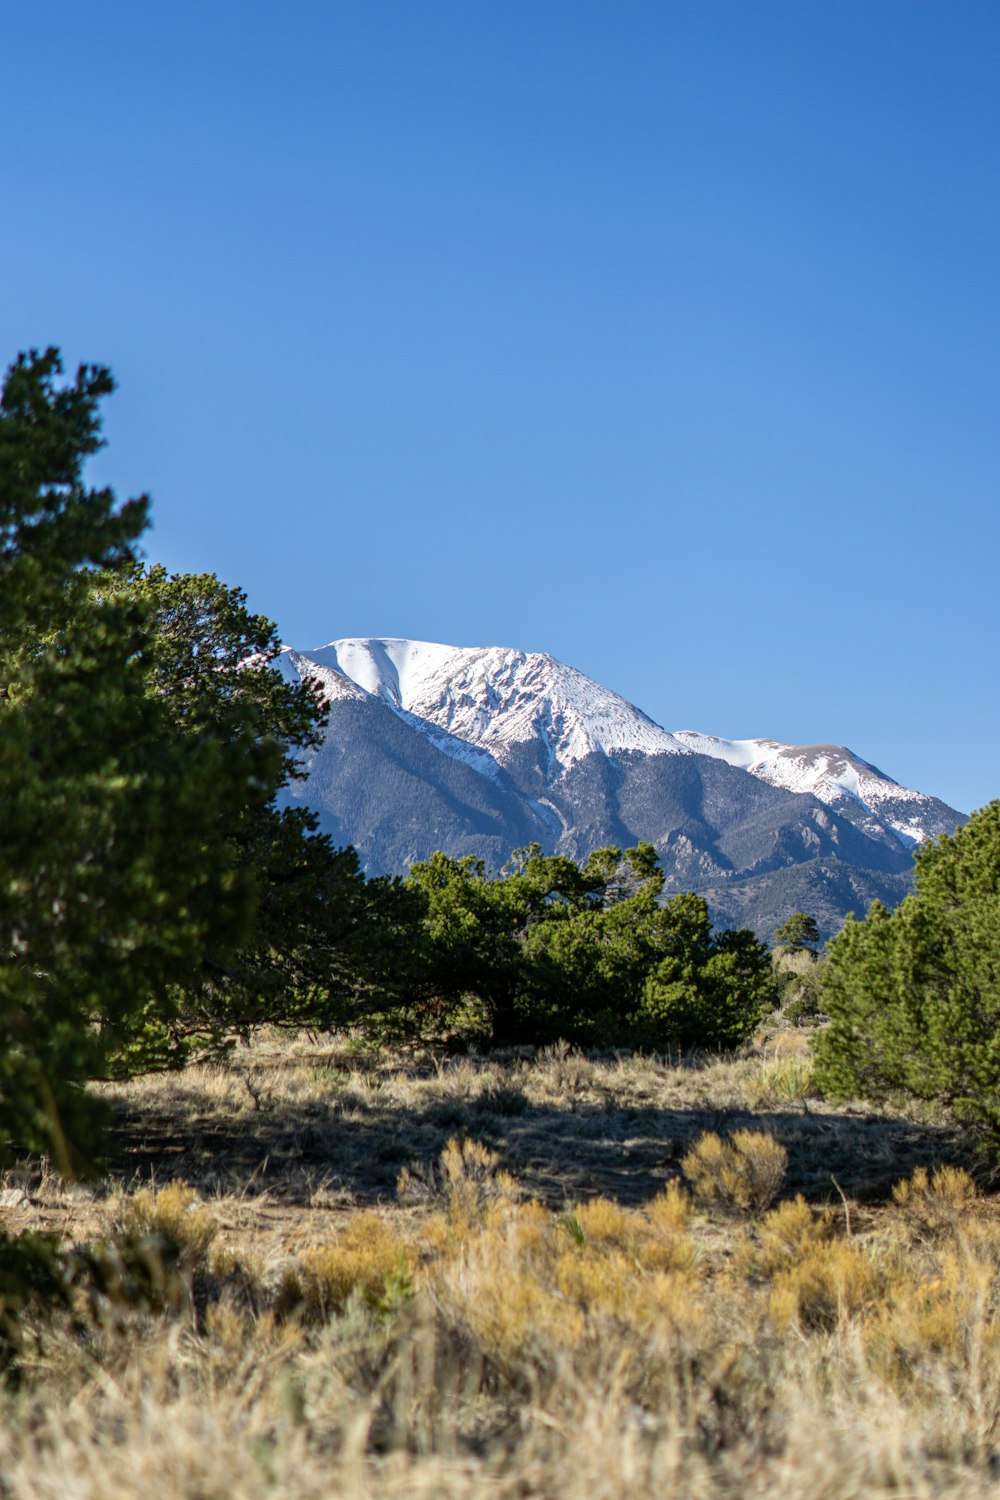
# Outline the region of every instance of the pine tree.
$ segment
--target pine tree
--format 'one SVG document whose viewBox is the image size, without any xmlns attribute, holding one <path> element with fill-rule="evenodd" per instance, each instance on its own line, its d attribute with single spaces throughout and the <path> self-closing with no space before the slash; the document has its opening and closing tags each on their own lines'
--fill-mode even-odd
<svg viewBox="0 0 1000 1500">
<path fill-rule="evenodd" d="M 821 986 L 821 1005 L 832 1024 L 817 1040 L 817 1077 L 832 1097 L 863 1096 L 877 1101 L 902 1096 L 931 1101 L 947 1108 L 956 1118 L 1000 1142 L 1000 800 L 974 813 L 964 828 L 922 846 L 916 856 L 916 891 L 891 914 L 876 903 L 863 922 L 849 920 L 830 944 Z"/>
<path fill-rule="evenodd" d="M 802 912 L 794 912 L 773 932 L 774 943 L 793 951 L 814 950 L 820 941 L 819 929 L 814 917 Z"/>
<path fill-rule="evenodd" d="M 231 842 L 232 869 L 254 889 L 254 919 L 243 943 L 206 947 L 199 971 L 172 991 L 172 1012 L 134 1016 L 118 1030 L 116 1064 L 123 1071 L 183 1062 L 192 1049 L 215 1045 L 265 1023 L 325 1028 L 401 1002 L 396 929 L 409 902 L 396 881 L 365 881 L 354 848 L 339 849 L 319 830 L 315 814 L 301 807 L 280 804 L 273 798 L 247 802 Z M 211 574 L 173 575 L 158 566 L 123 570 L 95 585 L 100 593 L 134 601 L 148 613 L 151 662 L 146 687 L 169 720 L 173 736 L 190 743 L 206 736 L 230 745 L 247 736 L 272 747 L 281 760 L 274 791 L 282 794 L 303 776 L 302 756 L 321 742 L 327 716 L 326 702 L 313 682 L 287 680 L 274 664 L 281 647 L 274 622 L 249 610 L 244 592 Z"/>
<path fill-rule="evenodd" d="M 480 860 L 457 860 L 440 853 L 412 869 L 409 885 L 424 901 L 423 975 L 427 996 L 446 1010 L 471 996 L 483 1007 L 492 1045 L 562 1039 L 597 1047 L 637 1045 L 657 1050 L 681 1046 L 731 1047 L 746 1039 L 774 998 L 774 982 L 766 949 L 748 931 L 713 933 L 707 905 L 701 897 L 681 894 L 662 904 L 663 875 L 651 845 L 624 851 L 611 847 L 594 852 L 582 868 L 564 857 L 544 856 L 537 844 L 515 854 L 500 878 L 489 878 Z"/>
<path fill-rule="evenodd" d="M 254 880 L 232 864 L 232 843 L 249 807 L 266 807 L 280 776 L 280 750 L 243 727 L 229 735 L 177 736 L 163 700 L 149 689 L 154 666 L 148 609 L 141 600 L 94 587 L 98 577 L 134 566 L 136 545 L 148 520 L 145 498 L 118 505 L 111 490 L 86 487 L 82 465 L 100 446 L 99 402 L 114 389 L 110 373 L 101 367 L 81 367 L 74 382 L 64 384 L 58 352 L 21 355 L 8 373 L 0 400 L 0 800 L 5 818 L 0 850 L 0 1144 L 48 1150 L 63 1171 L 84 1167 L 99 1148 L 102 1110 L 83 1082 L 104 1072 L 109 1037 L 141 1013 L 169 1009 L 172 989 L 190 982 L 208 948 L 229 949 L 244 937 L 254 909 Z"/>
</svg>

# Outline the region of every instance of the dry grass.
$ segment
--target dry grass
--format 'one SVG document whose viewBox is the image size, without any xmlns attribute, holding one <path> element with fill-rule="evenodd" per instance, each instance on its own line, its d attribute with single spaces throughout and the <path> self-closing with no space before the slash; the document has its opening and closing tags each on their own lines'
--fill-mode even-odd
<svg viewBox="0 0 1000 1500">
<path fill-rule="evenodd" d="M 203 1261 L 217 1233 L 217 1225 L 210 1211 L 204 1207 L 196 1191 L 183 1181 L 175 1180 L 160 1188 L 150 1186 L 112 1199 L 109 1205 L 112 1232 L 118 1235 L 135 1236 L 158 1235 L 167 1237 L 176 1244 L 184 1261 L 193 1268 Z"/>
<path fill-rule="evenodd" d="M 781 1144 L 765 1132 L 741 1129 L 724 1142 L 715 1132 L 708 1132 L 700 1137 L 682 1158 L 681 1167 L 700 1203 L 725 1210 L 760 1214 L 771 1205 L 779 1193 L 786 1174 L 788 1153 Z"/>
<path fill-rule="evenodd" d="M 1000 1477 L 1000 1215 L 969 1174 L 956 1142 L 934 1121 L 831 1109 L 813 1095 L 807 1048 L 798 1032 L 772 1035 L 737 1059 L 582 1058 L 563 1048 L 503 1059 L 359 1058 L 348 1049 L 266 1038 L 226 1067 L 149 1080 L 116 1091 L 118 1156 L 104 1184 L 70 1190 L 31 1162 L 9 1177 L 0 1201 L 9 1228 L 58 1227 L 71 1241 L 153 1231 L 179 1242 L 191 1294 L 172 1315 L 132 1314 L 127 1322 L 44 1325 L 27 1341 L 18 1385 L 0 1391 L 0 1491 L 7 1500 L 123 1500 L 145 1490 L 163 1500 L 352 1496 L 645 1500 L 649 1495 L 794 1497 L 987 1496 Z"/>
</svg>

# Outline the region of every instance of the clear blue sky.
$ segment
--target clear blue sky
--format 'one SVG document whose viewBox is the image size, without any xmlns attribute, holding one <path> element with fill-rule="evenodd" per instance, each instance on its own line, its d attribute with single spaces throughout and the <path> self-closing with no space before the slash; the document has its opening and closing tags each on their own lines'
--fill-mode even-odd
<svg viewBox="0 0 1000 1500">
<path fill-rule="evenodd" d="M 20 347 L 61 344 L 68 359 L 108 362 L 119 378 L 97 476 L 155 499 L 148 554 L 177 570 L 216 571 L 277 621 L 287 642 L 307 648 L 341 635 L 385 634 L 550 651 L 624 694 L 668 728 L 848 745 L 898 779 L 967 809 L 1000 794 L 997 593 L 1000 564 L 1000 8 L 995 1 L 849 0 L 405 0 L 0 0 L 0 330 L 4 365 Z"/>
</svg>

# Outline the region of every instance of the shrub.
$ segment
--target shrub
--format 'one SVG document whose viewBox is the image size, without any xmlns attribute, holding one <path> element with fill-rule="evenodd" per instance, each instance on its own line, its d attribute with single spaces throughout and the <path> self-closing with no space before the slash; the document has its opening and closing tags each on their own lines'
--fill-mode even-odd
<svg viewBox="0 0 1000 1500">
<path fill-rule="evenodd" d="M 944 836 L 917 851 L 916 890 L 892 915 L 876 902 L 863 922 L 849 920 L 828 948 L 821 992 L 821 1005 L 831 1026 L 816 1040 L 817 1078 L 824 1092 L 834 1098 L 860 1096 L 879 1101 L 901 1096 L 932 1101 L 997 1145 L 1000 1134 L 1000 800 L 980 810 L 952 837 Z"/>
<path fill-rule="evenodd" d="M 799 993 L 783 1007 L 782 1013 L 786 1021 L 797 1027 L 808 1027 L 818 1025 L 823 1016 L 817 992 L 809 991 L 805 993 Z"/>
<path fill-rule="evenodd" d="M 671 1182 L 664 1191 L 657 1195 L 646 1207 L 646 1215 L 657 1230 L 664 1234 L 672 1235 L 680 1233 L 686 1229 L 690 1221 L 690 1200 L 677 1182 Z"/>
<path fill-rule="evenodd" d="M 748 930 L 733 930 L 711 935 L 706 904 L 697 896 L 681 896 L 666 904 L 665 914 L 674 906 L 683 906 L 686 951 L 661 958 L 647 974 L 634 1021 L 636 1042 L 656 1049 L 696 1047 L 731 1050 L 749 1039 L 776 998 L 773 972 L 765 949 Z"/>
<path fill-rule="evenodd" d="M 493 1046 L 566 1041 L 590 1048 L 644 1047 L 653 1050 L 736 1047 L 751 1034 L 775 993 L 768 951 L 746 930 L 713 933 L 706 901 L 688 893 L 661 902 L 664 878 L 651 844 L 624 851 L 613 847 L 594 852 L 582 867 L 562 856 L 544 856 L 537 844 L 515 853 L 501 878 L 491 878 L 480 860 L 456 860 L 439 853 L 413 866 L 407 887 L 424 906 L 420 975 L 416 986 L 456 1019 L 472 997 L 486 1021 Z"/>
<path fill-rule="evenodd" d="M 370 1308 L 383 1313 L 393 1310 L 412 1294 L 412 1261 L 405 1241 L 380 1213 L 369 1209 L 353 1216 L 333 1243 L 306 1251 L 296 1266 L 285 1273 L 279 1293 L 279 1308 L 286 1312 L 300 1307 L 309 1315 L 325 1319 L 340 1311 L 352 1295 L 356 1295 Z"/>
<path fill-rule="evenodd" d="M 186 1183 L 179 1180 L 160 1188 L 145 1188 L 118 1201 L 118 1229 L 129 1237 L 161 1236 L 176 1245 L 184 1263 L 193 1267 L 204 1259 L 217 1233 L 217 1225 L 213 1216 L 204 1206 L 195 1190 Z"/>
<path fill-rule="evenodd" d="M 691 1269 L 696 1258 L 686 1232 L 690 1217 L 690 1201 L 678 1183 L 671 1183 L 668 1188 L 649 1203 L 643 1211 L 630 1210 L 605 1198 L 597 1198 L 578 1206 L 559 1221 L 575 1247 L 600 1256 L 624 1256 L 631 1268 L 651 1273 L 683 1272 Z"/>
<path fill-rule="evenodd" d="M 509 1173 L 498 1169 L 498 1155 L 481 1143 L 474 1140 L 451 1138 L 441 1153 L 440 1170 L 445 1193 L 448 1219 L 456 1225 L 465 1227 L 480 1218 L 489 1202 L 498 1199 L 512 1199 L 516 1194 L 516 1184 Z"/>
<path fill-rule="evenodd" d="M 858 1313 L 867 1306 L 874 1306 L 874 1298 L 883 1285 L 879 1270 L 868 1251 L 851 1241 L 835 1240 L 816 1249 L 777 1274 L 769 1301 L 770 1317 L 777 1327 L 783 1330 L 797 1323 L 804 1329 L 812 1331 L 833 1329 L 842 1321 Z"/>
<path fill-rule="evenodd" d="M 755 1106 L 764 1101 L 799 1102 L 814 1092 L 815 1083 L 813 1062 L 807 1057 L 793 1055 L 769 1059 L 762 1064 L 757 1085 L 751 1094 Z"/>
<path fill-rule="evenodd" d="M 528 1097 L 522 1088 L 499 1080 L 495 1080 L 488 1083 L 471 1103 L 475 1114 L 508 1117 L 521 1116 L 529 1107 Z"/>
<path fill-rule="evenodd" d="M 911 1177 L 895 1184 L 892 1191 L 893 1201 L 909 1224 L 921 1231 L 936 1234 L 952 1232 L 970 1217 L 970 1212 L 983 1196 L 970 1175 L 963 1169 L 946 1165 L 934 1169 L 929 1173 L 926 1167 L 918 1167 Z"/>
<path fill-rule="evenodd" d="M 735 1132 L 729 1141 L 724 1141 L 714 1132 L 705 1133 L 684 1156 L 681 1165 L 698 1202 L 726 1211 L 740 1211 L 759 1215 L 773 1202 L 783 1183 L 787 1165 L 787 1151 L 770 1134 L 742 1129 Z"/>
<path fill-rule="evenodd" d="M 604 1198 L 596 1198 L 577 1207 L 574 1217 L 582 1233 L 582 1242 L 598 1249 L 614 1249 L 632 1251 L 635 1237 L 635 1228 L 632 1215 L 624 1208 Z"/>
<path fill-rule="evenodd" d="M 756 1268 L 765 1275 L 770 1276 L 811 1255 L 834 1236 L 832 1216 L 825 1210 L 815 1212 L 800 1195 L 783 1203 L 764 1216 L 759 1226 L 757 1254 L 755 1258 Z"/>
<path fill-rule="evenodd" d="M 926 1379 L 932 1355 L 944 1356 L 950 1377 L 957 1383 L 978 1371 L 993 1383 L 1000 1340 L 1000 1323 L 997 1318 L 997 1265 L 994 1255 L 982 1253 L 982 1247 L 962 1243 L 945 1249 L 936 1263 L 917 1274 L 898 1276 L 888 1290 L 870 1333 L 870 1345 L 904 1387 L 922 1375 Z"/>
</svg>

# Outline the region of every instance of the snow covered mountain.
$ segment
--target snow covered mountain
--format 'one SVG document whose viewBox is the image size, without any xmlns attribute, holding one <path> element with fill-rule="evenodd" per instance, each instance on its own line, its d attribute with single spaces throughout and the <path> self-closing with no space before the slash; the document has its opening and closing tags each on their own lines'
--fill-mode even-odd
<svg viewBox="0 0 1000 1500">
<path fill-rule="evenodd" d="M 668 732 L 619 695 L 547 655 L 500 647 L 462 648 L 408 640 L 346 638 L 309 652 L 284 651 L 277 664 L 288 677 L 313 677 L 331 705 L 326 741 L 306 762 L 307 778 L 293 789 L 338 840 L 355 844 L 371 871 L 400 871 L 439 847 L 452 854 L 475 853 L 497 869 L 512 849 L 531 841 L 578 858 L 603 845 L 647 840 L 657 845 L 670 890 L 703 889 L 720 921 L 749 922 L 767 936 L 784 911 L 810 909 L 826 931 L 838 927 L 847 909 L 863 910 L 876 895 L 893 906 L 908 888 L 914 844 L 964 821 L 953 808 L 898 784 L 842 746 L 790 747 L 771 740 L 726 740 L 690 731 Z"/>
<path fill-rule="evenodd" d="M 691 751 L 715 757 L 742 768 L 770 784 L 794 792 L 808 792 L 870 832 L 886 826 L 909 848 L 941 833 L 954 831 L 954 811 L 938 800 L 902 786 L 843 746 L 826 745 L 792 746 L 768 739 L 728 740 L 689 731 L 677 731 L 674 737 Z"/>
<path fill-rule="evenodd" d="M 553 774 L 560 774 L 591 753 L 688 753 L 668 733 L 618 695 L 549 656 L 504 648 L 456 648 L 432 643 L 397 639 L 344 639 L 307 654 L 292 654 L 296 665 L 309 663 L 316 673 L 335 673 L 417 721 L 432 737 L 435 727 L 466 746 L 477 747 L 503 766 L 515 746 L 542 743 Z"/>
</svg>

